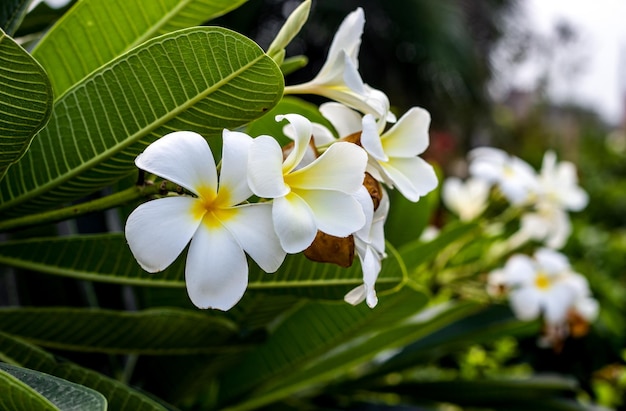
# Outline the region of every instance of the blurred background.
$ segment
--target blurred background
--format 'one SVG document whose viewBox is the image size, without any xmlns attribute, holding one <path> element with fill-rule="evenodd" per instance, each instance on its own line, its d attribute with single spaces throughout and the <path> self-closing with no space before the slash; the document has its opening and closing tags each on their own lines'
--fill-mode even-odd
<svg viewBox="0 0 626 411">
<path fill-rule="evenodd" d="M 465 176 L 465 155 L 469 149 L 483 145 L 499 147 L 523 158 L 537 168 L 546 149 L 554 149 L 561 160 L 573 161 L 578 167 L 580 183 L 590 196 L 589 206 L 582 212 L 573 215 L 575 232 L 564 250 L 577 270 L 587 276 L 601 307 L 600 317 L 588 337 L 568 343 L 560 353 L 538 349 L 534 340 L 520 342 L 518 361 L 526 361 L 539 371 L 555 371 L 577 376 L 585 389 L 602 404 L 616 408 L 625 405 L 626 381 L 624 367 L 626 339 L 626 116 L 626 3 L 622 0 L 484 0 L 480 1 L 460 0 L 313 0 L 311 15 L 302 32 L 287 49 L 287 56 L 306 55 L 311 63 L 286 77 L 287 84 L 296 84 L 313 78 L 323 63 L 332 38 L 342 19 L 358 6 L 365 10 L 366 23 L 360 55 L 360 71 L 365 82 L 386 92 L 397 116 L 416 105 L 426 108 L 432 115 L 431 144 L 425 156 L 440 167 L 443 174 Z M 299 0 L 250 0 L 243 7 L 211 23 L 235 29 L 249 36 L 266 48 Z M 55 12 L 42 3 L 36 11 L 42 14 Z M 58 8 L 68 1 L 57 1 L 47 3 Z"/>
</svg>

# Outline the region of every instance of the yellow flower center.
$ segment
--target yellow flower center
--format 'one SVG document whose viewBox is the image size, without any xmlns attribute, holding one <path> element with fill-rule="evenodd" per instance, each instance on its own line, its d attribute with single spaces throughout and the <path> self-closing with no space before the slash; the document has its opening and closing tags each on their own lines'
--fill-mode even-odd
<svg viewBox="0 0 626 411">
<path fill-rule="evenodd" d="M 545 290 L 549 288 L 551 285 L 551 281 L 547 274 L 541 271 L 536 274 L 535 280 L 535 284 L 537 288 L 541 290 Z"/>
<path fill-rule="evenodd" d="M 228 206 L 228 200 L 229 196 L 227 191 L 222 187 L 218 196 L 211 188 L 203 186 L 198 188 L 198 201 L 195 201 L 192 207 L 191 213 L 195 219 L 202 219 L 202 223 L 209 228 L 215 228 L 221 225 L 222 222 L 230 218 L 236 213 L 236 210 Z"/>
</svg>

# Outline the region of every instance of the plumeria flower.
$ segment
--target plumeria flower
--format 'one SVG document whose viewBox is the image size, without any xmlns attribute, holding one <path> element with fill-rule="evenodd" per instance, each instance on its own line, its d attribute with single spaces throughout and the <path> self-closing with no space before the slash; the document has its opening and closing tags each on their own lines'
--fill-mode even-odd
<svg viewBox="0 0 626 411">
<path fill-rule="evenodd" d="M 255 138 L 250 148 L 248 182 L 254 194 L 260 197 L 273 199 L 272 212 L 273 225 L 283 249 L 289 253 L 296 253 L 302 251 L 312 243 L 318 230 L 337 237 L 346 237 L 359 230 L 366 223 L 362 207 L 353 195 L 363 184 L 367 159 L 366 153 L 356 144 L 341 142 L 334 144 L 320 156 L 306 165 L 301 165 L 311 139 L 312 126 L 309 120 L 299 114 L 288 114 L 276 117 L 277 122 L 287 119 L 293 128 L 294 142 L 293 150 L 283 159 L 283 152 L 276 140 L 268 136 L 260 136 Z"/>
<path fill-rule="evenodd" d="M 519 233 L 527 238 L 542 242 L 546 247 L 554 249 L 560 249 L 565 245 L 572 231 L 570 219 L 566 211 L 558 207 L 545 202 L 536 204 L 534 210 L 523 214 L 520 221 L 521 225 Z"/>
<path fill-rule="evenodd" d="M 384 182 L 390 187 L 395 187 L 408 199 L 414 202 L 434 189 L 437 185 L 438 181 L 433 167 L 418 156 L 425 151 L 429 144 L 428 130 L 430 122 L 430 115 L 426 110 L 416 107 L 411 108 L 388 130 L 384 132 L 385 121 L 376 122 L 373 116 L 368 114 L 362 117 L 355 111 L 341 104 L 335 103 L 325 103 L 320 106 L 320 111 L 331 123 L 341 138 L 345 138 L 360 132 L 359 142 L 368 155 L 368 164 L 367 171 L 378 180 Z M 314 132 L 316 144 L 321 146 L 331 144 L 336 140 L 331 132 L 323 127 L 318 125 Z"/>
<path fill-rule="evenodd" d="M 266 272 L 275 272 L 284 260 L 285 254 L 273 229 L 270 203 L 245 204 L 252 193 L 247 184 L 247 157 L 252 138 L 242 133 L 223 130 L 223 154 L 219 179 L 213 155 L 205 139 L 196 133 L 185 131 L 170 133 L 151 144 L 134 160 L 137 167 L 177 184 L 190 192 L 194 196 L 172 196 L 146 202 L 133 211 L 126 222 L 125 233 L 131 251 L 142 268 L 153 273 L 166 269 L 190 242 L 185 268 L 185 281 L 191 301 L 200 308 L 230 309 L 239 301 L 247 288 L 248 268 L 245 252 Z"/>
<path fill-rule="evenodd" d="M 442 200 L 449 209 L 459 216 L 459 219 L 463 221 L 470 221 L 482 214 L 487 207 L 490 190 L 490 186 L 485 180 L 474 178 L 470 178 L 465 181 L 455 177 L 450 177 L 444 181 L 442 189 Z"/>
<path fill-rule="evenodd" d="M 498 282 L 509 291 L 509 299 L 515 315 L 522 320 L 533 320 L 542 314 L 547 324 L 561 324 L 565 322 L 569 311 L 581 295 L 581 275 L 573 272 L 566 257 L 559 252 L 545 248 L 536 251 L 533 257 L 517 254 L 509 258 L 503 269 L 494 271 L 495 281 L 491 281 L 492 285 Z"/>
<path fill-rule="evenodd" d="M 497 186 L 506 198 L 514 205 L 521 205 L 531 200 L 537 189 L 537 176 L 535 170 L 526 162 L 501 150 L 489 147 L 481 147 L 472 150 L 469 154 L 470 161 L 469 170 L 471 176 L 482 179 Z"/>
<path fill-rule="evenodd" d="M 335 35 L 331 44 L 326 61 L 314 79 L 303 84 L 287 86 L 284 90 L 285 94 L 313 94 L 320 95 L 347 105 L 365 113 L 373 114 L 377 118 L 384 118 L 390 121 L 394 121 L 394 116 L 389 110 L 389 100 L 384 93 L 365 84 L 362 79 L 358 70 L 358 57 L 365 20 L 363 9 L 359 7 L 345 18 Z"/>
<path fill-rule="evenodd" d="M 549 151 L 545 153 L 541 170 L 537 180 L 537 184 L 533 210 L 523 215 L 521 219 L 521 232 L 525 233 L 529 238 L 544 242 L 547 247 L 558 249 L 564 246 L 572 231 L 570 219 L 567 211 L 580 211 L 588 204 L 588 194 L 578 185 L 575 166 L 568 162 L 557 163 L 555 152 Z"/>
<path fill-rule="evenodd" d="M 360 261 L 363 273 L 363 283 L 352 290 L 345 295 L 344 300 L 350 304 L 355 305 L 365 301 L 370 308 L 374 308 L 377 304 L 378 300 L 375 289 L 375 283 L 381 270 L 382 260 L 386 257 L 385 250 L 385 241 L 384 226 L 389 210 L 390 204 L 388 196 L 384 191 L 379 205 L 376 211 L 371 198 L 366 188 L 362 187 L 355 196 L 363 208 L 366 218 L 366 223 L 359 231 L 354 234 L 355 248 Z"/>
<path fill-rule="evenodd" d="M 579 211 L 586 207 L 588 203 L 588 195 L 578 184 L 576 168 L 571 162 L 563 162 L 557 163 L 556 154 L 552 151 L 547 151 L 544 155 L 542 166 L 538 179 L 538 186 L 537 193 L 539 202 L 543 202 L 566 210 L 575 211 Z"/>
</svg>

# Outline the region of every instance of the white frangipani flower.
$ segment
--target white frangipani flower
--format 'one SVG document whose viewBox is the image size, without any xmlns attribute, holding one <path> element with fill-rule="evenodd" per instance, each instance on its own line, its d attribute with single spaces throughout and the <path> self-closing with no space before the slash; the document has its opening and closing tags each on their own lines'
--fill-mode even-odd
<svg viewBox="0 0 626 411">
<path fill-rule="evenodd" d="M 527 163 L 521 159 L 496 148 L 486 147 L 479 147 L 471 151 L 468 156 L 470 160 L 469 171 L 471 176 L 482 179 L 497 186 L 506 198 L 514 205 L 521 205 L 531 200 L 536 193 L 537 189 L 537 176 L 535 170 Z"/>
<path fill-rule="evenodd" d="M 575 166 L 568 162 L 557 163 L 555 154 L 551 151 L 547 151 L 544 156 L 542 167 L 537 180 L 536 192 L 533 201 L 533 210 L 523 215 L 521 219 L 521 232 L 534 240 L 543 241 L 546 246 L 558 250 L 564 246 L 571 233 L 571 223 L 567 210 L 580 211 L 588 204 L 588 194 L 578 186 Z"/>
<path fill-rule="evenodd" d="M 245 134 L 223 130 L 223 154 L 219 179 L 213 155 L 205 139 L 196 133 L 185 131 L 170 133 L 151 144 L 135 160 L 137 167 L 181 186 L 195 195 L 167 197 L 146 202 L 133 211 L 126 222 L 125 231 L 129 247 L 140 265 L 148 272 L 158 272 L 168 267 L 190 242 L 185 269 L 186 287 L 191 300 L 198 307 L 228 310 L 239 301 L 247 288 L 248 268 L 245 252 L 266 272 L 275 272 L 284 260 L 285 254 L 273 229 L 270 203 L 243 204 L 252 194 L 247 184 L 247 156 L 252 139 Z"/>
<path fill-rule="evenodd" d="M 520 234 L 534 240 L 543 242 L 546 247 L 554 249 L 560 249 L 565 245 L 572 231 L 570 219 L 566 211 L 548 203 L 543 202 L 535 205 L 535 210 L 531 212 L 525 213 L 521 216 L 521 221 Z"/>
<path fill-rule="evenodd" d="M 556 154 L 552 151 L 547 151 L 544 155 L 542 166 L 538 179 L 538 185 L 537 194 L 539 203 L 546 203 L 565 210 L 574 211 L 581 211 L 588 203 L 588 195 L 578 184 L 576 169 L 575 165 L 569 162 L 561 162 L 557 163 Z"/>
<path fill-rule="evenodd" d="M 366 223 L 362 207 L 353 196 L 362 185 L 368 156 L 360 147 L 352 143 L 340 142 L 334 144 L 319 157 L 306 165 L 300 166 L 312 136 L 312 126 L 309 120 L 299 114 L 288 114 L 276 117 L 277 121 L 288 120 L 293 128 L 294 146 L 283 162 L 283 152 L 276 140 L 268 136 L 260 136 L 255 138 L 250 148 L 248 182 L 254 194 L 260 197 L 273 199 L 272 214 L 273 224 L 283 249 L 289 253 L 297 253 L 308 247 L 314 239 L 318 230 L 337 237 L 346 237 L 359 230 Z"/>
<path fill-rule="evenodd" d="M 469 178 L 464 181 L 456 177 L 450 177 L 444 181 L 442 189 L 442 200 L 449 209 L 459 216 L 460 221 L 469 221 L 477 217 L 483 213 L 487 207 L 490 190 L 490 185 L 485 180 L 474 178 Z"/>
<path fill-rule="evenodd" d="M 411 108 L 388 130 L 384 132 L 385 121 L 376 121 L 372 115 L 367 114 L 362 118 L 359 113 L 341 104 L 335 103 L 325 103 L 320 106 L 320 111 L 331 123 L 342 138 L 361 131 L 360 144 L 367 153 L 369 158 L 367 171 L 378 180 L 398 189 L 407 199 L 414 202 L 434 189 L 438 182 L 436 174 L 432 166 L 418 156 L 427 149 L 429 143 L 428 129 L 430 124 L 430 115 L 426 110 L 416 107 Z M 334 141 L 331 132 L 318 128 L 315 135 L 316 145 L 326 145 Z"/>
<path fill-rule="evenodd" d="M 560 324 L 565 322 L 569 311 L 581 295 L 581 275 L 573 272 L 566 257 L 559 252 L 545 248 L 536 251 L 532 258 L 525 255 L 518 254 L 510 257 L 502 270 L 496 270 L 494 274 L 498 281 L 509 290 L 509 299 L 513 310 L 517 317 L 523 320 L 533 320 L 542 314 L 547 324 Z"/>
<path fill-rule="evenodd" d="M 314 79 L 303 84 L 287 86 L 284 90 L 285 94 L 317 94 L 342 103 L 354 108 L 364 113 L 374 114 L 376 118 L 383 118 L 390 121 L 394 121 L 394 116 L 389 111 L 390 104 L 387 96 L 381 91 L 373 88 L 364 83 L 358 70 L 359 65 L 358 57 L 365 20 L 363 9 L 359 7 L 345 18 L 336 33 L 331 44 L 326 61 Z"/>
<path fill-rule="evenodd" d="M 353 305 L 358 304 L 365 300 L 367 305 L 373 309 L 377 304 L 378 300 L 375 289 L 375 284 L 381 269 L 381 260 L 386 257 L 385 250 L 385 241 L 384 226 L 389 210 L 390 204 L 388 196 L 384 191 L 379 206 L 375 211 L 372 200 L 366 188 L 362 187 L 355 196 L 363 208 L 366 218 L 366 223 L 360 230 L 354 233 L 355 249 L 360 261 L 363 273 L 363 284 L 356 287 L 345 295 L 344 300 Z"/>
</svg>

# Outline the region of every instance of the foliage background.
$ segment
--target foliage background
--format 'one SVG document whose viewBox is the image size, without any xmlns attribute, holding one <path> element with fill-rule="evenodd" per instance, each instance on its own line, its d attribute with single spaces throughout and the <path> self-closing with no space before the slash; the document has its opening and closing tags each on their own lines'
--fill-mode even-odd
<svg viewBox="0 0 626 411">
<path fill-rule="evenodd" d="M 311 60 L 305 68 L 285 77 L 288 85 L 312 78 L 323 62 L 326 50 L 341 19 L 359 5 L 365 9 L 367 22 L 360 57 L 360 70 L 366 82 L 388 93 L 397 114 L 416 104 L 429 109 L 434 120 L 428 157 L 442 169 L 442 175 L 463 174 L 463 158 L 468 149 L 485 143 L 503 147 L 537 166 L 545 149 L 556 148 L 560 157 L 578 163 L 582 186 L 590 193 L 590 206 L 575 218 L 575 234 L 565 250 L 576 268 L 587 276 L 602 308 L 600 317 L 585 338 L 567 340 L 561 352 L 536 347 L 539 324 L 517 323 L 505 306 L 484 306 L 484 300 L 470 301 L 461 289 L 433 280 L 438 254 L 473 231 L 471 226 L 454 226 L 434 194 L 415 207 L 395 199 L 387 229 L 388 240 L 396 247 L 413 285 L 389 296 L 372 313 L 365 307 L 354 308 L 301 291 L 250 292 L 240 306 L 225 315 L 194 311 L 182 289 L 93 282 L 4 266 L 0 281 L 1 326 L 1 359 L 89 386 L 106 386 L 109 394 L 118 390 L 144 404 L 131 409 L 207 409 L 224 406 L 277 409 L 443 409 L 447 407 L 501 409 L 537 409 L 586 409 L 588 401 L 618 409 L 626 404 L 624 368 L 626 283 L 624 255 L 626 251 L 624 169 L 626 139 L 624 127 L 615 131 L 591 112 L 577 107 L 556 107 L 542 97 L 541 89 L 533 96 L 530 110 L 520 117 L 507 102 L 494 103 L 487 88 L 495 73 L 488 57 L 505 30 L 504 18 L 515 14 L 515 0 L 464 1 L 345 1 L 315 0 L 308 23 L 286 54 L 304 54 Z M 294 1 L 250 0 L 242 7 L 207 24 L 229 27 L 252 38 L 265 49 L 290 11 L 299 3 Z M 17 240 L 59 235 L 119 232 L 134 203 L 122 209 L 98 213 L 57 224 L 4 234 L 4 239 Z M 51 10 L 43 5 L 28 15 L 14 36 L 19 37 L 37 33 L 59 18 L 66 9 Z M 425 244 L 417 240 L 427 223 L 447 227 L 437 241 Z M 103 344 L 107 320 L 113 322 L 118 340 Z M 81 307 L 101 310 L 98 322 L 71 309 Z M 306 338 L 312 330 L 327 330 L 322 344 Z M 73 361 L 62 373 L 57 359 L 48 353 Z M 155 330 L 165 330 L 171 341 L 161 341 Z M 126 386 L 140 388 L 139 398 L 128 393 Z M 115 186 L 92 196 L 96 198 L 117 191 Z M 391 285 L 400 267 L 389 268 Z M 284 363 L 262 350 L 285 355 Z M 303 325 L 316 318 L 328 318 L 310 327 Z M 121 182 L 120 188 L 132 184 L 135 176 Z M 340 299 L 343 291 L 334 289 L 332 298 Z M 133 323 L 132 312 L 144 317 Z M 502 381 L 502 376 L 525 378 Z M 22 353 L 19 361 L 11 354 Z"/>
</svg>

